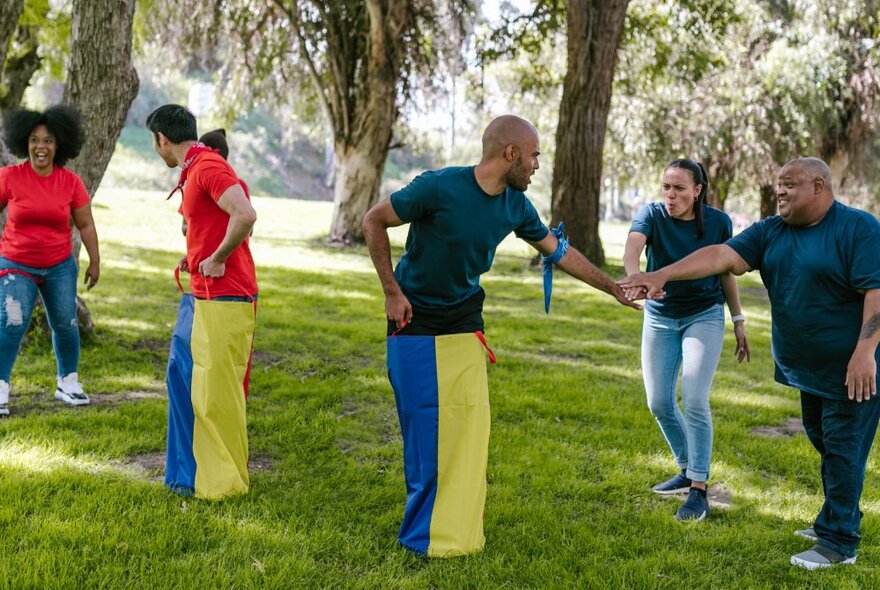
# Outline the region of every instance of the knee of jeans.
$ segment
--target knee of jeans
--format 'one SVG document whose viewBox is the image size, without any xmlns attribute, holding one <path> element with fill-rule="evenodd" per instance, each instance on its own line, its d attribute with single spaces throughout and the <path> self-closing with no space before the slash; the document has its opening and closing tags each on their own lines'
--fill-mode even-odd
<svg viewBox="0 0 880 590">
<path fill-rule="evenodd" d="M 704 417 L 708 418 L 711 414 L 711 408 L 708 399 L 702 399 L 698 400 L 687 400 L 683 401 L 683 408 L 685 416 L 689 419 L 698 419 Z"/>
<path fill-rule="evenodd" d="M 666 417 L 671 416 L 674 412 L 674 403 L 671 402 L 663 396 L 649 396 L 647 400 L 647 405 L 651 413 L 655 417 Z"/>
</svg>

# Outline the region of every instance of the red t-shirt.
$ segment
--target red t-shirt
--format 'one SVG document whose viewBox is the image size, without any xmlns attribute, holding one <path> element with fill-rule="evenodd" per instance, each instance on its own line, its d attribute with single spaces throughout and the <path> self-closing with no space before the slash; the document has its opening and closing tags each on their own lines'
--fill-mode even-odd
<svg viewBox="0 0 880 590">
<path fill-rule="evenodd" d="M 67 169 L 56 165 L 50 175 L 43 177 L 35 173 L 29 161 L 18 164 L 0 168 L 0 205 L 6 205 L 8 217 L 0 242 L 0 254 L 14 262 L 31 267 L 44 268 L 58 264 L 70 256 L 72 248 L 70 222 L 72 211 L 89 204 L 90 197 L 80 177 Z"/>
<path fill-rule="evenodd" d="M 257 294 L 257 287 L 254 262 L 250 252 L 247 238 L 235 249 L 225 262 L 225 277 L 204 279 L 197 271 L 199 263 L 213 254 L 225 237 L 230 217 L 216 202 L 228 188 L 240 182 L 230 165 L 218 153 L 204 152 L 198 155 L 189 169 L 183 191 L 182 212 L 187 223 L 187 261 L 191 270 L 190 287 L 193 294 L 201 298 L 224 296 L 253 296 Z"/>
</svg>

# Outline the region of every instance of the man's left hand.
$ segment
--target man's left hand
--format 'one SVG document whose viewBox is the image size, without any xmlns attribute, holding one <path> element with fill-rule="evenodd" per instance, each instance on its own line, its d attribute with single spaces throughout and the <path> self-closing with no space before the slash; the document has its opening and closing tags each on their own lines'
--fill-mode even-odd
<svg viewBox="0 0 880 590">
<path fill-rule="evenodd" d="M 874 351 L 868 346 L 861 348 L 857 347 L 848 364 L 846 376 L 846 383 L 849 399 L 859 402 L 868 400 L 877 394 L 877 386 L 876 377 L 877 369 Z"/>
<path fill-rule="evenodd" d="M 225 276 L 225 263 L 214 261 L 213 257 L 209 257 L 199 263 L 199 273 L 206 278 L 217 278 Z"/>
</svg>

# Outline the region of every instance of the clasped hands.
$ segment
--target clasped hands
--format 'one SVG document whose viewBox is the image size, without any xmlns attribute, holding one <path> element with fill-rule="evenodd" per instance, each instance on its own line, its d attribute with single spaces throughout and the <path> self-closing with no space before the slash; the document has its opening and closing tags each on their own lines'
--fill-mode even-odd
<svg viewBox="0 0 880 590">
<path fill-rule="evenodd" d="M 663 289 L 665 282 L 657 279 L 654 273 L 637 272 L 617 281 L 617 283 L 623 290 L 625 297 L 630 301 L 643 300 L 658 300 L 664 298 L 666 293 Z"/>
</svg>

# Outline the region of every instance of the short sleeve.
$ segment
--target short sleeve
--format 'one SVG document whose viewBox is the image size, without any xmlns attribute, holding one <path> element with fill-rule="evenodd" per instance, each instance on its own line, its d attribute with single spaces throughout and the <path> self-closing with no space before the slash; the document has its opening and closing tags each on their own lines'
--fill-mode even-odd
<svg viewBox="0 0 880 590">
<path fill-rule="evenodd" d="M 542 221 L 537 211 L 531 202 L 523 194 L 523 199 L 522 216 L 514 232 L 517 237 L 532 242 L 537 242 L 544 239 L 550 231 Z"/>
<path fill-rule="evenodd" d="M 764 233 L 766 222 L 762 220 L 754 223 L 741 232 L 740 234 L 727 240 L 725 244 L 733 249 L 746 263 L 751 269 L 756 270 L 760 269 L 764 246 Z"/>
<path fill-rule="evenodd" d="M 638 211 L 631 222 L 630 233 L 635 232 L 643 234 L 648 238 L 651 237 L 653 226 L 652 205 L 648 204 Z"/>
<path fill-rule="evenodd" d="M 81 178 L 77 174 L 72 173 L 73 184 L 72 191 L 73 191 L 71 205 L 72 209 L 78 209 L 90 203 L 90 196 Z"/>
<path fill-rule="evenodd" d="M 11 167 L 4 167 L 0 169 L 0 205 L 4 205 L 8 204 L 9 199 L 8 178 L 10 173 Z"/>
<path fill-rule="evenodd" d="M 856 230 L 851 243 L 851 260 L 849 280 L 852 288 L 857 290 L 880 289 L 880 242 L 880 222 L 869 214 L 862 214 L 856 226 Z"/>
<path fill-rule="evenodd" d="M 725 213 L 723 216 L 722 234 L 721 239 L 723 241 L 729 240 L 733 234 L 733 225 L 730 216 Z"/>
<path fill-rule="evenodd" d="M 434 209 L 437 196 L 436 174 L 430 171 L 421 174 L 406 186 L 395 192 L 390 197 L 391 205 L 395 213 L 400 220 L 407 223 L 423 218 Z"/>
<path fill-rule="evenodd" d="M 202 156 L 196 163 L 191 172 L 188 181 L 192 180 L 216 202 L 229 188 L 239 184 L 239 180 L 230 165 L 218 155 L 214 158 Z"/>
</svg>

